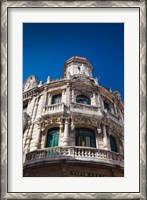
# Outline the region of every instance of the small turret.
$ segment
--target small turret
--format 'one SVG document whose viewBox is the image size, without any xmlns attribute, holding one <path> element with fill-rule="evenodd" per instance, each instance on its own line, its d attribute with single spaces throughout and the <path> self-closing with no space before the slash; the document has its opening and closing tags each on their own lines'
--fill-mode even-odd
<svg viewBox="0 0 147 200">
<path fill-rule="evenodd" d="M 72 57 L 66 61 L 64 68 L 64 78 L 65 76 L 68 80 L 70 77 L 71 76 L 72 76 L 76 74 L 82 74 L 87 76 L 91 78 L 92 77 L 93 67 L 89 61 L 86 58 L 75 56 L 73 57 Z"/>
</svg>

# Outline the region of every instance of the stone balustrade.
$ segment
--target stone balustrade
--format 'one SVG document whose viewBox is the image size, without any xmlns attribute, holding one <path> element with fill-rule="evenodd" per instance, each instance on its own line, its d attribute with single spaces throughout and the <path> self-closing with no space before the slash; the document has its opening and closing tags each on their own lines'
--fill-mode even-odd
<svg viewBox="0 0 147 200">
<path fill-rule="evenodd" d="M 60 158 L 67 159 L 71 159 L 82 160 L 93 161 L 103 163 L 118 165 L 122 167 L 123 167 L 124 163 L 124 156 L 118 153 L 113 152 L 111 151 L 100 149 L 88 147 L 68 146 L 64 147 L 53 147 L 36 150 L 27 154 L 25 164 L 26 164 L 33 161 L 40 161 L 49 160 L 62 159 Z"/>
<path fill-rule="evenodd" d="M 64 111 L 64 103 L 60 103 L 58 104 L 53 104 L 45 107 L 45 112 L 48 111 L 46 112 L 51 112 Z"/>
<path fill-rule="evenodd" d="M 23 95 L 23 101 L 28 99 L 32 98 L 37 95 L 37 92 L 33 90 L 31 91 L 25 92 Z"/>
<path fill-rule="evenodd" d="M 99 108 L 96 106 L 89 105 L 77 103 L 73 103 L 73 101 L 70 105 L 70 110 L 73 112 L 79 112 L 87 114 L 90 114 L 99 115 Z"/>
</svg>

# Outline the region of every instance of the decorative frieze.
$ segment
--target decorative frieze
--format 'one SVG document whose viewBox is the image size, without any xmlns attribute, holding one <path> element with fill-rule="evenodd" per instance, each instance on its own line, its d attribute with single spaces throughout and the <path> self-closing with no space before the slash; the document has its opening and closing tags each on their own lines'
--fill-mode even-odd
<svg viewBox="0 0 147 200">
<path fill-rule="evenodd" d="M 96 127 L 100 127 L 101 120 L 96 119 L 89 117 L 90 118 L 86 117 L 77 116 L 73 118 L 74 124 L 86 124 L 91 125 Z"/>
<path fill-rule="evenodd" d="M 84 90 L 81 90 L 75 89 L 74 92 L 75 95 L 82 95 L 80 94 L 86 95 L 92 98 L 93 96 L 93 92 L 88 91 Z"/>
<path fill-rule="evenodd" d="M 39 129 L 41 129 L 41 131 L 44 131 L 45 129 L 48 125 L 57 124 L 61 124 L 62 120 L 62 117 L 58 116 L 52 116 L 54 117 L 42 118 L 43 117 L 38 118 L 36 122 L 33 123 L 36 124 L 37 124 Z"/>
</svg>

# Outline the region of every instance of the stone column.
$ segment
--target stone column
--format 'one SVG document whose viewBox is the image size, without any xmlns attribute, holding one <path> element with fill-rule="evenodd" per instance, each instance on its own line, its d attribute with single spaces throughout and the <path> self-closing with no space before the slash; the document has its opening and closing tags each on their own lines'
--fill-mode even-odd
<svg viewBox="0 0 147 200">
<path fill-rule="evenodd" d="M 64 139 L 64 136 L 63 133 L 64 135 L 63 130 L 64 127 L 62 122 L 60 122 L 60 128 L 59 141 L 59 146 L 62 146 L 62 143 Z"/>
<path fill-rule="evenodd" d="M 64 146 L 68 146 L 69 136 L 69 119 L 65 119 L 64 132 L 64 141 L 63 142 Z"/>
<path fill-rule="evenodd" d="M 70 105 L 70 86 L 68 82 L 66 90 L 66 104 L 69 105 Z"/>
<path fill-rule="evenodd" d="M 114 107 L 112 103 L 110 105 L 111 113 L 114 114 Z"/>
<path fill-rule="evenodd" d="M 71 146 L 75 146 L 76 145 L 75 136 L 75 126 L 73 118 L 72 117 L 71 124 L 71 129 L 70 140 L 70 144 Z"/>
<path fill-rule="evenodd" d="M 101 109 L 100 96 L 98 93 L 97 96 L 98 102 L 97 100 L 98 104 L 97 107 L 98 105 L 98 110 L 99 114 L 103 115 L 102 114 Z"/>
<path fill-rule="evenodd" d="M 118 113 L 116 107 L 116 103 L 114 101 L 114 108 L 116 115 L 117 117 L 118 115 Z"/>
<path fill-rule="evenodd" d="M 36 141 L 34 149 L 35 150 L 39 148 L 40 140 L 41 127 L 38 127 L 38 130 L 36 132 Z"/>
<path fill-rule="evenodd" d="M 48 106 L 51 105 L 51 95 L 52 94 L 48 93 Z"/>
<path fill-rule="evenodd" d="M 33 151 L 38 149 L 39 148 L 40 140 L 41 127 L 40 124 L 37 128 L 37 125 L 35 125 L 32 136 L 32 139 L 30 145 L 30 151 Z"/>
<path fill-rule="evenodd" d="M 97 105 L 96 100 L 96 94 L 94 90 L 93 92 L 93 99 L 92 97 L 93 101 L 93 105 L 96 106 Z"/>
<path fill-rule="evenodd" d="M 74 89 L 72 89 L 72 102 L 74 102 Z"/>
<path fill-rule="evenodd" d="M 106 131 L 106 127 L 103 123 L 103 145 L 104 149 L 108 150 L 108 140 Z"/>
<path fill-rule="evenodd" d="M 44 113 L 46 109 L 47 95 L 47 88 L 45 88 L 45 92 L 43 98 L 42 110 Z"/>
<path fill-rule="evenodd" d="M 122 111 L 119 111 L 120 115 L 121 122 L 123 123 L 124 121 L 123 116 L 121 112 Z"/>
</svg>

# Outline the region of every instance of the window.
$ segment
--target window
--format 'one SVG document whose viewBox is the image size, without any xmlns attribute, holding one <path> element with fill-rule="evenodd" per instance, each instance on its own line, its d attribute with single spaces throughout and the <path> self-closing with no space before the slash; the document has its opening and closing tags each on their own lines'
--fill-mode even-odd
<svg viewBox="0 0 147 200">
<path fill-rule="evenodd" d="M 57 104 L 61 103 L 61 94 L 57 94 L 59 95 L 54 95 L 52 98 L 52 104 Z"/>
<path fill-rule="evenodd" d="M 78 103 L 90 105 L 91 103 L 90 99 L 87 97 L 83 95 L 80 95 L 76 97 L 76 102 Z"/>
<path fill-rule="evenodd" d="M 116 140 L 113 136 L 110 136 L 110 143 L 111 151 L 118 152 L 118 150 Z"/>
<path fill-rule="evenodd" d="M 53 147 L 58 146 L 59 134 L 59 128 L 55 128 L 48 130 L 47 137 L 46 147 Z"/>
<path fill-rule="evenodd" d="M 109 111 L 110 111 L 110 107 L 109 103 L 108 103 L 104 101 L 104 109 L 108 110 Z"/>
<path fill-rule="evenodd" d="M 86 128 L 76 128 L 76 146 L 81 146 L 90 147 L 94 147 L 95 149 L 96 145 L 96 142 L 94 130 Z"/>
</svg>

